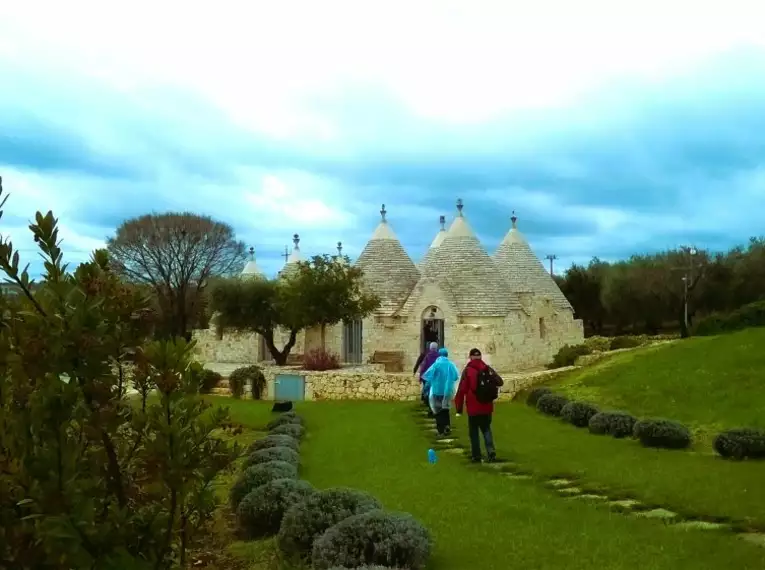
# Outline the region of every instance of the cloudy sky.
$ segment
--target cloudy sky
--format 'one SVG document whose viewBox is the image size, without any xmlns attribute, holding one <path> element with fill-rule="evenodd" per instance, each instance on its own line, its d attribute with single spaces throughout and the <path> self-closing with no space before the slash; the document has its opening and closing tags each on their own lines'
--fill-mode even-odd
<svg viewBox="0 0 765 570">
<path fill-rule="evenodd" d="M 27 1 L 0 6 L 0 173 L 10 197 L 0 229 L 40 271 L 25 225 L 38 209 L 59 215 L 69 261 L 83 260 L 123 219 L 151 211 L 186 210 L 208 214 L 233 225 L 239 237 L 257 250 L 259 264 L 271 274 L 281 266 L 280 254 L 297 231 L 304 254 L 331 252 L 339 239 L 350 256 L 358 255 L 379 219 L 380 204 L 385 202 L 393 228 L 416 261 L 437 232 L 439 214 L 453 215 L 456 198 L 464 199 L 467 218 L 491 253 L 509 228 L 512 209 L 538 255 L 557 254 L 560 268 L 596 256 L 607 259 L 689 243 L 718 250 L 762 234 L 765 203 L 765 12 L 760 0 L 609 0 L 336 1 L 216 2 L 136 1 L 119 4 L 78 0 L 59 3 Z"/>
</svg>

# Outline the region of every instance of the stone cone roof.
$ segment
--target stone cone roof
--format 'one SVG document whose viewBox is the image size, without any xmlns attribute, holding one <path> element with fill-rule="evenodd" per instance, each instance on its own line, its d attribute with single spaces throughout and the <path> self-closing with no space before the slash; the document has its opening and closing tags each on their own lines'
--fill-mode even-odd
<svg viewBox="0 0 765 570">
<path fill-rule="evenodd" d="M 529 292 L 539 295 L 549 297 L 556 308 L 567 310 L 574 310 L 539 258 L 534 254 L 522 233 L 518 230 L 514 219 L 512 228 L 504 238 L 494 255 L 494 259 L 498 268 L 510 283 L 511 292 Z"/>
<path fill-rule="evenodd" d="M 250 247 L 250 254 L 251 258 L 245 265 L 240 275 L 241 279 L 260 278 L 265 278 L 264 274 L 257 264 L 255 258 L 255 252 L 254 247 Z"/>
<path fill-rule="evenodd" d="M 388 316 L 395 314 L 405 301 L 419 279 L 419 272 L 416 266 L 404 249 L 385 218 L 385 211 L 384 206 L 381 211 L 383 218 L 356 261 L 356 265 L 364 271 L 363 281 L 366 288 L 380 298 L 381 304 L 377 314 Z"/>
<path fill-rule="evenodd" d="M 421 268 L 427 264 L 428 260 L 432 255 L 434 250 L 439 247 L 445 238 L 447 233 L 445 226 L 445 216 L 441 216 L 440 219 L 441 227 L 431 244 L 425 255 L 418 265 Z"/>
<path fill-rule="evenodd" d="M 293 239 L 293 248 L 285 264 L 285 265 L 279 273 L 279 276 L 288 276 L 293 274 L 298 270 L 297 263 L 304 260 L 301 252 L 299 246 L 300 239 L 298 234 L 294 234 Z"/>
<path fill-rule="evenodd" d="M 446 235 L 438 247 L 434 249 L 421 269 L 421 283 L 430 280 L 439 284 L 444 293 L 450 296 L 459 316 L 505 316 L 512 310 L 521 310 L 522 306 L 516 295 L 510 292 L 507 281 L 497 269 L 492 259 L 482 246 L 459 209 L 460 212 L 453 222 Z M 416 300 L 412 299 L 404 306 L 404 311 L 411 308 Z"/>
</svg>

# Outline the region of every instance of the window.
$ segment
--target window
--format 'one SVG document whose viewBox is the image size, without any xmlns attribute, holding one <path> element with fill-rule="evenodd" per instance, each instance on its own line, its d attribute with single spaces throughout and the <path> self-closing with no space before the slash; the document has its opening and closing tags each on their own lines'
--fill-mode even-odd
<svg viewBox="0 0 765 570">
<path fill-rule="evenodd" d="M 358 364 L 362 364 L 363 351 L 362 347 L 363 333 L 363 327 L 361 319 L 355 321 L 345 322 L 343 326 L 343 361 L 347 363 Z"/>
</svg>

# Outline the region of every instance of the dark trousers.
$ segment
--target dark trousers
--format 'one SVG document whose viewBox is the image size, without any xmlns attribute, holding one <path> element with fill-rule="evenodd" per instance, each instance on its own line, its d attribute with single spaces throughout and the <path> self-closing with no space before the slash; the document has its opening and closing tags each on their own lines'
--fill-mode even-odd
<svg viewBox="0 0 765 570">
<path fill-rule="evenodd" d="M 481 451 L 480 436 L 482 433 L 487 454 L 491 458 L 496 455 L 491 427 L 492 417 L 491 414 L 468 416 L 469 437 L 471 444 L 471 453 L 472 459 L 477 460 L 481 459 Z"/>
<path fill-rule="evenodd" d="M 450 412 L 448 407 L 442 407 L 443 397 L 441 396 L 435 396 L 434 399 L 434 410 L 433 410 L 435 418 L 436 428 L 439 434 L 444 435 L 450 431 Z"/>
</svg>

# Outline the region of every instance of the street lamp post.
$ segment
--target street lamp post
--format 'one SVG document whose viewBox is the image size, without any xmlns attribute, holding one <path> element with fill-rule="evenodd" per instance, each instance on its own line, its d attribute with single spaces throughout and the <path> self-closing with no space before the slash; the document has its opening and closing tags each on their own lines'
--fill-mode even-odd
<svg viewBox="0 0 765 570">
<path fill-rule="evenodd" d="M 684 286 L 684 331 L 687 336 L 689 328 L 688 311 L 688 301 L 689 285 L 693 277 L 694 265 L 693 267 L 694 257 L 697 253 L 696 247 L 691 246 L 683 246 L 682 249 L 689 255 L 689 263 L 686 274 L 682 278 Z"/>
</svg>

